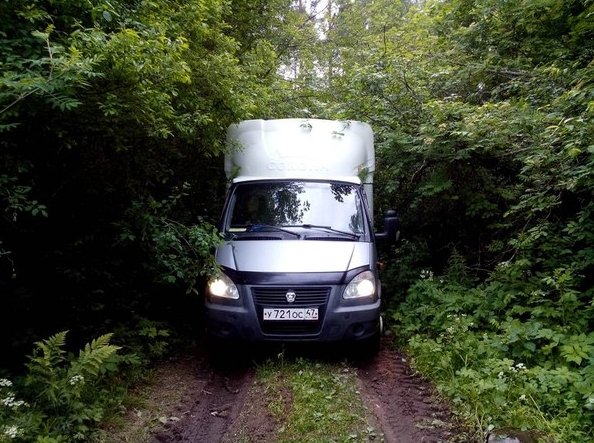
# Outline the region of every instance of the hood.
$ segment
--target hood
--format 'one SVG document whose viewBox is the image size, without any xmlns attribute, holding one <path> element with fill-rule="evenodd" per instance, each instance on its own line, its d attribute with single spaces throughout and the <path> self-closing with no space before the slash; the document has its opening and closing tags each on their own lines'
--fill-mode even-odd
<svg viewBox="0 0 594 443">
<path fill-rule="evenodd" d="M 216 255 L 217 262 L 223 266 L 239 271 L 252 272 L 291 273 L 298 272 L 344 272 L 352 269 L 370 264 L 370 244 L 365 242 L 288 240 L 244 240 L 227 242 L 218 248 Z"/>
</svg>

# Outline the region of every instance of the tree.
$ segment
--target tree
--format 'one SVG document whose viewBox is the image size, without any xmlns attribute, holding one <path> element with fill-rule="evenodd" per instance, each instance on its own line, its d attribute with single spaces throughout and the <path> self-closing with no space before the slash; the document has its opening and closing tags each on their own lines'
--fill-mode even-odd
<svg viewBox="0 0 594 443">
<path fill-rule="evenodd" d="M 212 270 L 211 249 L 218 237 L 207 222 L 216 220 L 225 187 L 220 156 L 224 149 L 225 130 L 231 122 L 251 117 L 270 100 L 269 80 L 263 82 L 261 73 L 277 69 L 273 48 L 265 46 L 265 38 L 240 41 L 233 38 L 241 32 L 233 27 L 245 19 L 257 29 L 273 29 L 276 16 L 273 11 L 264 17 L 224 1 L 196 0 L 177 4 L 169 2 L 11 2 L 0 5 L 1 50 L 0 105 L 1 156 L 0 193 L 2 216 L 0 223 L 1 286 L 8 299 L 7 311 L 13 312 L 14 325 L 3 321 L 3 349 L 21 346 L 72 323 L 93 329 L 99 324 L 126 321 L 131 309 L 144 316 L 155 306 L 163 307 L 163 290 L 200 290 L 200 276 Z M 249 53 L 242 51 L 240 44 L 251 45 Z"/>
</svg>

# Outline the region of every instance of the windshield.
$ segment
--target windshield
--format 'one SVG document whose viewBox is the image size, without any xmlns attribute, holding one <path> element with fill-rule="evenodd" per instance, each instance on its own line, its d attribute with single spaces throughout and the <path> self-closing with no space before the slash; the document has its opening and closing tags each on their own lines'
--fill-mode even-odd
<svg viewBox="0 0 594 443">
<path fill-rule="evenodd" d="M 229 204 L 226 231 L 235 233 L 250 231 L 254 226 L 283 227 L 297 227 L 309 229 L 329 229 L 350 234 L 360 235 L 365 233 L 363 212 L 361 200 L 355 185 L 340 183 L 277 181 L 273 182 L 261 182 L 241 183 L 236 186 Z"/>
</svg>

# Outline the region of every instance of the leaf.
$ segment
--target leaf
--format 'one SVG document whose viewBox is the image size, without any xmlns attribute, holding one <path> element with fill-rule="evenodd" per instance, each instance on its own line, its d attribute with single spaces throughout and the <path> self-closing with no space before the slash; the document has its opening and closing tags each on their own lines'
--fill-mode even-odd
<svg viewBox="0 0 594 443">
<path fill-rule="evenodd" d="M 91 375 L 96 377 L 112 355 L 115 354 L 120 347 L 109 344 L 112 334 L 105 334 L 85 345 L 84 349 L 80 351 L 78 358 L 71 363 L 71 372 L 75 374 Z"/>
</svg>

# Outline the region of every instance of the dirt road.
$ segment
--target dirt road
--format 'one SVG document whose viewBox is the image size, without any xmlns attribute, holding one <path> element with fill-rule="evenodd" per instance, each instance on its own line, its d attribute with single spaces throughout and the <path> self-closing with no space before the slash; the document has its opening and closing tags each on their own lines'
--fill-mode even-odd
<svg viewBox="0 0 594 443">
<path fill-rule="evenodd" d="M 404 354 L 385 345 L 375 359 L 363 364 L 358 364 L 358 372 L 363 388 L 362 395 L 368 409 L 378 421 L 385 442 L 395 443 L 437 442 L 460 441 L 460 432 L 447 407 L 436 398 L 432 386 L 417 375 L 412 371 Z"/>
<path fill-rule="evenodd" d="M 154 427 L 155 420 L 138 423 L 137 428 L 152 426 L 150 431 L 144 430 L 143 437 L 134 438 L 129 436 L 113 437 L 113 441 L 165 443 L 192 442 L 224 443 L 239 442 L 274 442 L 281 423 L 270 412 L 266 404 L 262 386 L 254 382 L 259 357 L 246 358 L 242 352 L 214 365 L 201 351 L 197 350 L 191 354 L 166 364 L 158 369 L 151 393 L 152 401 L 160 404 L 159 421 Z M 446 406 L 436 399 L 431 386 L 412 371 L 404 355 L 391 347 L 389 343 L 384 343 L 380 352 L 374 359 L 349 364 L 358 375 L 361 401 L 365 404 L 369 416 L 367 420 L 377 432 L 366 441 L 378 441 L 400 443 L 469 441 L 459 435 L 458 428 Z M 130 412 L 130 420 L 137 420 L 143 414 L 136 410 Z M 307 358 L 329 358 L 325 355 Z M 287 394 L 286 402 L 290 403 L 290 393 Z"/>
</svg>

